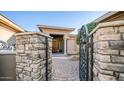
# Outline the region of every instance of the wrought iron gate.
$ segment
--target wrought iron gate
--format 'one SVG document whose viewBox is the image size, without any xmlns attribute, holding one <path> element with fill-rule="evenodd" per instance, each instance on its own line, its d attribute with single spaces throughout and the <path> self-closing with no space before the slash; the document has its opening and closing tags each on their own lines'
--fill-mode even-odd
<svg viewBox="0 0 124 93">
<path fill-rule="evenodd" d="M 79 65 L 79 76 L 81 81 L 85 81 L 92 80 L 93 74 L 93 68 L 92 70 L 93 66 L 93 59 L 92 61 L 93 55 L 93 46 L 92 39 L 93 41 L 92 36 L 93 35 L 90 36 L 88 32 L 88 31 L 85 26 L 82 26 L 81 30 L 80 31 L 80 57 L 79 62 L 80 60 Z"/>
</svg>

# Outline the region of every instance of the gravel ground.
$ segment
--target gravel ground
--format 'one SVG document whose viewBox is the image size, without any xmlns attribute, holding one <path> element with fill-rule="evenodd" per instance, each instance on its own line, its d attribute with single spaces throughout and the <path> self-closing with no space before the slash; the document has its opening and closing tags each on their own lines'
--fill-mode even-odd
<svg viewBox="0 0 124 93">
<path fill-rule="evenodd" d="M 52 69 L 53 73 L 53 77 L 52 80 L 55 81 L 79 81 L 79 61 L 75 61 L 69 60 L 69 58 L 70 57 L 66 56 L 59 54 L 61 55 L 56 54 L 58 55 L 53 55 L 53 71 Z"/>
</svg>

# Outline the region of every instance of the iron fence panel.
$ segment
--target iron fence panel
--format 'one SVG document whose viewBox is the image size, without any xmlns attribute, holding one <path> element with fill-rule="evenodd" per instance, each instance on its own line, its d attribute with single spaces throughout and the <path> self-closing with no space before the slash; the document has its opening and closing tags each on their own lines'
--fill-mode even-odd
<svg viewBox="0 0 124 93">
<path fill-rule="evenodd" d="M 93 74 L 92 70 L 93 72 L 93 59 L 92 61 L 93 57 L 93 45 L 92 38 L 93 40 L 92 34 L 90 37 L 85 28 L 86 27 L 82 27 L 80 31 L 80 53 L 79 68 L 79 76 L 81 81 L 85 81 L 92 80 Z"/>
</svg>

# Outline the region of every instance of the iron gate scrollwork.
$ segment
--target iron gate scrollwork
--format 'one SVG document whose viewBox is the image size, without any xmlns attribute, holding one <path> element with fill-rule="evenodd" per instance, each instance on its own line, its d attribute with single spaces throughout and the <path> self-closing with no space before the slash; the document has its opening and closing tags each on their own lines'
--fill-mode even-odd
<svg viewBox="0 0 124 93">
<path fill-rule="evenodd" d="M 79 69 L 79 76 L 81 81 L 88 81 L 88 74 L 89 76 L 88 69 L 89 68 L 88 65 L 89 67 L 88 60 L 88 46 L 89 48 L 88 43 L 88 32 L 85 26 L 82 26 L 81 30 L 80 31 L 80 56 Z"/>
<path fill-rule="evenodd" d="M 93 78 L 93 34 L 92 33 L 88 33 L 88 30 L 86 26 L 82 26 L 82 28 L 80 30 L 80 52 L 79 67 L 79 77 L 81 81 L 87 81 L 91 80 L 92 82 Z"/>
</svg>

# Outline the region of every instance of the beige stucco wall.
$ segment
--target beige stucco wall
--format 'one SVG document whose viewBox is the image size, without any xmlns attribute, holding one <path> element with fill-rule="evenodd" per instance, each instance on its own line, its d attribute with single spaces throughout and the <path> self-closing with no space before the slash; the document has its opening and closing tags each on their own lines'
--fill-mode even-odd
<svg viewBox="0 0 124 93">
<path fill-rule="evenodd" d="M 74 39 L 68 39 L 67 42 L 67 54 L 75 54 L 79 52 L 79 47 L 76 42 L 76 38 L 72 38 Z"/>
<path fill-rule="evenodd" d="M 66 45 L 67 43 L 67 48 L 66 46 L 67 50 L 66 48 L 67 54 L 77 54 L 79 51 L 79 47 L 76 42 L 76 35 L 69 34 L 74 30 L 59 29 L 46 28 L 42 28 L 42 31 L 45 33 L 57 35 L 63 35 L 64 36 L 63 39 L 68 41 L 67 42 Z M 64 44 L 65 44 L 65 43 L 64 42 Z M 65 47 L 64 46 L 64 48 L 65 48 Z"/>
<path fill-rule="evenodd" d="M 42 28 L 43 32 L 50 34 L 56 34 L 65 35 L 66 33 L 66 35 L 70 33 L 71 31 L 64 30 L 56 29 L 49 29 L 45 28 L 47 29 L 43 29 Z"/>
<path fill-rule="evenodd" d="M 0 40 L 5 41 L 6 42 L 15 32 L 9 29 L 2 26 L 0 26 Z"/>
</svg>

